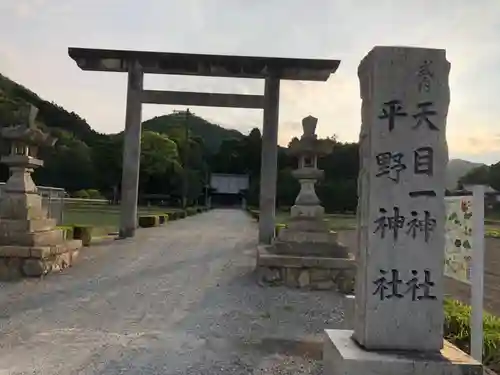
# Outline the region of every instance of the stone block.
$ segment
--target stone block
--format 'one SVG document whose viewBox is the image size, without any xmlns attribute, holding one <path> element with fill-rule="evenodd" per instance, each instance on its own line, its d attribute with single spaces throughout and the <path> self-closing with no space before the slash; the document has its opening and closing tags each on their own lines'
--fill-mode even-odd
<svg viewBox="0 0 500 375">
<path fill-rule="evenodd" d="M 315 282 L 311 284 L 311 288 L 315 290 L 331 290 L 336 288 L 335 283 L 331 280 L 324 280 L 326 281 L 321 281 Z"/>
<path fill-rule="evenodd" d="M 47 258 L 52 255 L 54 254 L 55 250 L 54 250 L 49 246 L 36 246 L 38 247 L 33 247 L 29 248 L 30 250 L 30 257 L 33 258 L 42 259 Z"/>
<path fill-rule="evenodd" d="M 41 232 L 28 232 L 24 233 L 20 232 L 12 232 L 10 233 L 0 232 L 0 245 L 12 245 L 14 244 L 24 246 L 52 246 L 60 244 L 64 241 L 64 232 L 60 229 L 54 229 Z"/>
<path fill-rule="evenodd" d="M 310 278 L 309 271 L 306 269 L 305 269 L 301 271 L 298 278 L 298 283 L 300 288 L 304 288 L 310 285 Z"/>
<path fill-rule="evenodd" d="M 47 218 L 47 211 L 42 207 L 42 198 L 40 195 L 32 193 L 10 193 L 4 192 L 0 201 L 0 218 L 19 220 L 36 219 Z"/>
<path fill-rule="evenodd" d="M 279 255 L 271 253 L 267 250 L 267 246 L 259 246 L 257 253 L 257 266 L 278 267 L 312 268 L 335 270 L 348 269 L 356 270 L 356 261 L 353 259 L 329 258 L 306 256 L 308 257 L 285 255 Z"/>
<path fill-rule="evenodd" d="M 312 282 L 330 281 L 331 279 L 331 271 L 328 269 L 314 269 L 314 268 L 310 270 L 311 283 Z"/>
<path fill-rule="evenodd" d="M 21 268 L 22 264 L 21 258 L 6 257 L 8 258 L 0 258 L 0 281 L 13 281 L 22 278 L 22 272 Z"/>
<path fill-rule="evenodd" d="M 324 220 L 315 218 L 306 218 L 300 217 L 298 218 L 292 218 L 287 222 L 287 227 L 290 231 L 309 232 L 322 232 L 324 233 L 329 231 L 328 223 Z"/>
<path fill-rule="evenodd" d="M 0 233 L 22 233 L 31 232 L 46 231 L 51 229 L 55 227 L 56 223 L 55 219 L 48 218 L 34 219 L 26 219 L 18 220 L 2 218 L 0 221 Z"/>
<path fill-rule="evenodd" d="M 290 210 L 290 214 L 292 218 L 302 217 L 311 218 L 320 218 L 324 216 L 324 209 L 322 206 L 318 205 L 311 206 L 297 205 L 293 205 Z"/>
<path fill-rule="evenodd" d="M 448 342 L 444 341 L 443 349 L 436 353 L 392 351 L 368 351 L 359 346 L 352 338 L 353 331 L 347 330 L 325 330 L 326 334 L 323 351 L 324 375 L 331 375 L 450 375 L 482 375 L 483 371 L 481 364 Z"/>
<path fill-rule="evenodd" d="M 0 246 L 0 257 L 11 257 L 26 258 L 30 257 L 30 247 L 24 246 L 18 246 L 14 245 L 12 246 Z"/>
<path fill-rule="evenodd" d="M 296 242 L 283 242 L 277 239 L 270 250 L 273 253 L 281 255 L 310 256 L 312 257 L 349 258 L 348 248 L 338 243 L 310 243 L 304 242 L 300 243 Z"/>
<path fill-rule="evenodd" d="M 335 275 L 334 281 L 337 286 L 338 291 L 343 294 L 350 294 L 354 292 L 355 286 L 355 273 L 351 270 L 340 270 L 336 276 Z"/>
<path fill-rule="evenodd" d="M 276 268 L 265 267 L 261 267 L 260 270 L 262 282 L 263 281 L 267 283 L 276 283 L 281 281 L 281 274 L 280 269 Z"/>
<path fill-rule="evenodd" d="M 279 239 L 280 242 L 292 243 L 305 244 L 329 244 L 327 245 L 335 244 L 337 240 L 336 234 L 325 232 L 298 231 L 287 228 L 283 228 L 280 232 Z"/>
<path fill-rule="evenodd" d="M 290 287 L 294 288 L 299 286 L 299 278 L 301 270 L 298 268 L 286 268 L 286 275 L 285 284 Z"/>
<path fill-rule="evenodd" d="M 359 242 L 358 273 L 356 279 L 356 315 L 354 328 L 356 340 L 367 349 L 390 349 L 425 351 L 439 351 L 443 344 L 443 301 L 444 225 L 445 209 L 444 202 L 445 180 L 448 155 L 446 140 L 446 118 L 450 99 L 448 81 L 450 66 L 444 50 L 400 47 L 375 47 L 360 64 L 358 71 L 361 89 L 362 107 L 362 124 L 360 136 L 360 170 L 358 180 L 360 203 L 358 210 Z"/>
<path fill-rule="evenodd" d="M 22 268 L 24 275 L 30 277 L 39 277 L 44 275 L 51 271 L 51 267 L 50 267 L 49 263 L 42 259 L 26 259 L 23 263 Z"/>
</svg>

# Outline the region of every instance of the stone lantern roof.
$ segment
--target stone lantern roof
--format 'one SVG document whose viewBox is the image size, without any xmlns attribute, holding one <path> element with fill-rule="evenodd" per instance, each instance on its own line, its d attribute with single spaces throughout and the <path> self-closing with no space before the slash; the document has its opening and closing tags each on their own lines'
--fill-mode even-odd
<svg viewBox="0 0 500 375">
<path fill-rule="evenodd" d="M 289 153 L 294 156 L 306 155 L 323 156 L 329 154 L 332 150 L 333 144 L 329 139 L 321 140 L 317 139 L 315 132 L 318 119 L 312 116 L 307 116 L 302 120 L 303 134 L 300 139 L 294 137 L 290 143 L 288 150 Z"/>
<path fill-rule="evenodd" d="M 57 140 L 38 128 L 35 121 L 38 111 L 38 109 L 32 105 L 21 108 L 18 112 L 18 121 L 22 121 L 24 123 L 2 128 L 0 133 L 2 138 L 12 141 L 10 142 L 22 143 L 27 145 L 40 146 L 53 146 Z"/>
</svg>

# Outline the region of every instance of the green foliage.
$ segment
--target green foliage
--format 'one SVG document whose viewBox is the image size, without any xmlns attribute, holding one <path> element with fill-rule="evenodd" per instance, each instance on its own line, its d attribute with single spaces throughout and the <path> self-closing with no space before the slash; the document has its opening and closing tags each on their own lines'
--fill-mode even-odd
<svg viewBox="0 0 500 375">
<path fill-rule="evenodd" d="M 484 165 L 475 168 L 471 170 L 462 177 L 460 178 L 458 183 L 460 187 L 467 184 L 479 184 L 488 185 L 491 183 L 490 178 L 491 177 L 490 172 L 490 167 Z"/>
<path fill-rule="evenodd" d="M 87 190 L 83 189 L 81 190 L 79 190 L 73 193 L 72 196 L 75 198 L 86 199 L 90 199 L 90 196 Z"/>
<path fill-rule="evenodd" d="M 445 319 L 444 328 L 444 334 L 446 339 L 464 351 L 470 354 L 470 318 L 471 310 L 470 306 L 463 304 L 457 300 L 445 299 L 444 304 Z M 495 371 L 500 371 L 500 318 L 485 312 L 483 320 L 484 339 L 483 350 L 483 364 Z"/>
<path fill-rule="evenodd" d="M 256 209 L 251 208 L 247 209 L 247 210 L 252 218 L 253 218 L 257 221 L 259 221 L 259 211 Z"/>
<path fill-rule="evenodd" d="M 94 225 L 86 225 L 77 224 L 73 225 L 73 238 L 82 240 L 83 247 L 84 246 L 90 246 L 92 239 L 92 234 L 94 229 Z"/>
<path fill-rule="evenodd" d="M 164 214 L 160 214 L 158 215 L 159 219 L 159 225 L 162 225 L 166 223 L 169 219 L 169 215 L 166 213 Z"/>
<path fill-rule="evenodd" d="M 160 222 L 160 219 L 158 215 L 140 215 L 138 219 L 138 223 L 139 227 L 144 228 L 154 227 L 159 226 Z"/>
<path fill-rule="evenodd" d="M 191 113 L 186 116 L 186 112 L 180 112 L 152 118 L 143 123 L 143 129 L 167 135 L 173 139 L 183 139 L 185 131 L 184 127 L 186 124 L 190 134 L 199 137 L 203 142 L 209 153 L 216 153 L 224 140 L 231 138 L 241 139 L 243 136 L 240 132 L 223 128 L 218 125 L 209 122 Z"/>
<path fill-rule="evenodd" d="M 500 230 L 496 229 L 486 229 L 485 232 L 485 237 L 494 238 L 500 238 Z"/>
<path fill-rule="evenodd" d="M 142 133 L 141 144 L 141 172 L 151 176 L 164 174 L 171 170 L 174 171 L 178 171 L 182 168 L 179 162 L 179 156 L 176 143 L 171 140 L 165 135 L 150 131 L 145 131 Z"/>
<path fill-rule="evenodd" d="M 58 226 L 55 228 L 62 230 L 63 234 L 63 238 L 66 240 L 70 240 L 74 239 L 74 230 L 73 226 L 69 226 L 65 225 L 67 226 Z"/>
<path fill-rule="evenodd" d="M 95 189 L 87 189 L 87 193 L 90 199 L 103 199 L 103 197 L 99 190 Z"/>
<path fill-rule="evenodd" d="M 198 212 L 196 207 L 189 207 L 185 209 L 187 216 L 192 216 L 197 214 Z"/>
<path fill-rule="evenodd" d="M 180 213 L 179 215 L 178 211 L 170 211 L 166 214 L 168 215 L 168 219 L 172 221 L 172 220 L 176 220 L 180 219 Z"/>
<path fill-rule="evenodd" d="M 280 230 L 284 228 L 287 228 L 287 224 L 285 223 L 279 223 L 275 224 L 275 236 L 277 237 L 279 233 Z"/>
</svg>

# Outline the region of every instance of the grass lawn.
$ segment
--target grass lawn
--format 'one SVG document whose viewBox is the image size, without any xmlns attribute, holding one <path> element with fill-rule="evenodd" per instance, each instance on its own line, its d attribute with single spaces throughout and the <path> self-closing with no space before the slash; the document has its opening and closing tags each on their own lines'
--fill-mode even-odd
<svg viewBox="0 0 500 375">
<path fill-rule="evenodd" d="M 116 205 L 103 205 L 81 204 L 74 205 L 72 204 L 66 204 L 64 209 L 63 218 L 63 225 L 70 225 L 74 224 L 91 225 L 102 228 L 104 231 L 113 232 L 117 231 L 119 224 L 120 210 L 120 206 Z M 139 215 L 144 214 L 164 213 L 176 209 L 165 207 L 157 207 L 151 206 L 149 207 L 138 207 L 138 211 Z"/>
</svg>

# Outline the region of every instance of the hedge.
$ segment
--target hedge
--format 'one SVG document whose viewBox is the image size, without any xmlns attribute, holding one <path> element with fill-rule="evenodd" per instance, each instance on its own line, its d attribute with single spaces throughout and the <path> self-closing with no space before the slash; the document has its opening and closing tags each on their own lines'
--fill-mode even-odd
<svg viewBox="0 0 500 375">
<path fill-rule="evenodd" d="M 74 230 L 73 226 L 67 225 L 63 225 L 65 226 L 57 226 L 56 229 L 58 229 L 62 230 L 63 234 L 63 239 L 66 240 L 70 240 L 74 239 L 74 238 L 73 234 Z"/>
<path fill-rule="evenodd" d="M 500 230 L 488 229 L 485 232 L 485 237 L 494 238 L 500 238 Z"/>
<path fill-rule="evenodd" d="M 445 319 L 444 332 L 445 339 L 449 341 L 464 351 L 470 354 L 470 320 L 471 310 L 470 306 L 464 304 L 458 301 L 449 299 L 445 299 L 444 304 Z M 483 320 L 484 341 L 483 346 L 483 364 L 495 372 L 500 372 L 500 318 L 485 312 Z"/>
<path fill-rule="evenodd" d="M 76 224 L 74 225 L 73 226 L 73 238 L 82 240 L 83 247 L 84 246 L 90 246 L 92 238 L 93 226 L 91 225 L 84 225 Z"/>
<path fill-rule="evenodd" d="M 159 225 L 160 224 L 160 220 L 158 215 L 143 215 L 139 216 L 138 221 L 139 227 L 144 228 L 155 227 Z"/>
<path fill-rule="evenodd" d="M 258 222 L 259 220 L 259 211 L 255 209 L 251 208 L 247 208 L 247 210 L 252 217 L 253 218 L 257 220 Z"/>
<path fill-rule="evenodd" d="M 197 214 L 197 209 L 194 207 L 189 207 L 185 209 L 187 216 L 192 216 Z"/>
<path fill-rule="evenodd" d="M 277 237 L 279 233 L 280 230 L 284 228 L 287 228 L 287 224 L 283 223 L 279 223 L 275 224 L 275 236 Z"/>
<path fill-rule="evenodd" d="M 166 223 L 169 219 L 169 214 L 165 213 L 166 214 L 162 214 L 158 215 L 159 219 L 159 224 L 161 225 Z"/>
</svg>

